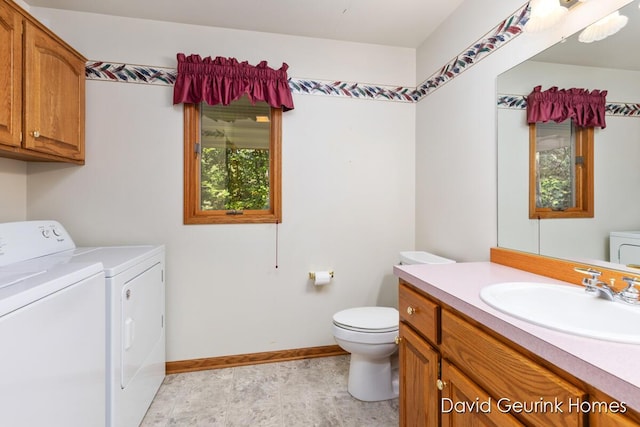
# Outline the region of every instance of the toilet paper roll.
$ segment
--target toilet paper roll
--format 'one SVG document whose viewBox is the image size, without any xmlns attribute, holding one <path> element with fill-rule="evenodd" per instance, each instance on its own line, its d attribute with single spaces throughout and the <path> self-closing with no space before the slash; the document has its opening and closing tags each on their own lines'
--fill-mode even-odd
<svg viewBox="0 0 640 427">
<path fill-rule="evenodd" d="M 326 271 L 317 271 L 316 273 L 315 271 L 315 276 L 314 285 L 316 286 L 320 286 L 325 285 L 329 283 L 331 279 L 331 275 L 330 272 Z"/>
</svg>

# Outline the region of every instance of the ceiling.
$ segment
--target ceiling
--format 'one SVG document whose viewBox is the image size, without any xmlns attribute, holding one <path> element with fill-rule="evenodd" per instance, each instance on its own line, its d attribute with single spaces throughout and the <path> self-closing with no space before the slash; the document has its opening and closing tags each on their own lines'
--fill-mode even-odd
<svg viewBox="0 0 640 427">
<path fill-rule="evenodd" d="M 591 43 L 579 43 L 577 33 L 563 41 L 530 59 L 536 61 L 585 66 L 621 69 L 633 71 L 640 71 L 640 55 L 635 54 L 637 42 L 640 38 L 640 15 L 639 2 L 635 1 L 619 10 L 621 14 L 628 17 L 628 24 L 616 34 L 603 40 Z"/>
<path fill-rule="evenodd" d="M 118 16 L 264 32 L 412 48 L 417 48 L 464 0 L 404 0 L 400 1 L 376 0 L 173 0 L 24 0 L 31 6 L 62 9 Z"/>
</svg>

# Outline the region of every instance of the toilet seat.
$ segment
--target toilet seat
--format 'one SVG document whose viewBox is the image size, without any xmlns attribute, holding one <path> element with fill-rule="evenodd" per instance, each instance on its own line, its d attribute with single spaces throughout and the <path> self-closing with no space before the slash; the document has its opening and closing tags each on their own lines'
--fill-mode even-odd
<svg viewBox="0 0 640 427">
<path fill-rule="evenodd" d="M 357 307 L 340 311 L 334 314 L 333 319 L 334 325 L 340 328 L 351 331 L 365 333 L 380 333 L 397 332 L 399 323 L 399 313 L 395 308 L 387 307 Z"/>
</svg>

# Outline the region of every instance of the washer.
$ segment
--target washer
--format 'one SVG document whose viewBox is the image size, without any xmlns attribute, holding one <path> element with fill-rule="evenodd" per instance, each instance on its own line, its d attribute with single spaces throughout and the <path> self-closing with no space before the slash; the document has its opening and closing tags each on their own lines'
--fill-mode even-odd
<svg viewBox="0 0 640 427">
<path fill-rule="evenodd" d="M 629 266 L 640 266 L 640 231 L 619 231 L 610 233 L 610 262 L 617 263 Z"/>
<path fill-rule="evenodd" d="M 153 246 L 136 246 L 82 247 L 59 253 L 55 257 L 63 257 L 74 262 L 101 263 L 104 267 L 107 322 L 106 337 L 107 378 L 106 383 L 106 426 L 111 427 L 138 427 L 165 377 L 165 283 L 164 279 L 165 249 L 163 245 Z M 66 234 L 62 226 L 55 222 L 55 227 Z"/>
<path fill-rule="evenodd" d="M 52 259 L 49 255 L 69 248 L 73 243 L 54 233 L 58 229 L 23 222 L 0 224 L 0 341 L 2 345 L 0 352 L 0 424 L 14 427 L 29 426 L 104 426 L 106 405 L 106 346 L 104 333 L 106 325 L 106 307 L 104 299 L 104 274 L 102 265 L 97 262 L 69 262 L 63 258 Z"/>
</svg>

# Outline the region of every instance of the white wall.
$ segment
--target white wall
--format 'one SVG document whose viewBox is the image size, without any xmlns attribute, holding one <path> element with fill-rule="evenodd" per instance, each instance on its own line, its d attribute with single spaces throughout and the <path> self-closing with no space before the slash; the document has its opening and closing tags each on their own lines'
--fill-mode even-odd
<svg viewBox="0 0 640 427">
<path fill-rule="evenodd" d="M 640 170 L 637 166 L 637 161 L 640 157 L 640 120 L 636 117 L 606 117 L 607 128 L 595 130 L 594 159 L 594 187 L 595 209 L 594 219 L 528 220 L 528 168 L 523 166 L 529 163 L 529 133 L 525 110 L 499 109 L 498 113 L 499 183 L 499 222 L 498 237 L 500 246 L 534 252 L 556 257 L 609 260 L 609 235 L 610 231 L 634 230 L 640 228 L 640 199 L 630 196 L 640 184 Z M 552 86 L 608 90 L 607 102 L 640 103 L 640 87 L 637 83 L 640 77 L 638 72 L 527 61 L 501 75 L 498 80 L 498 90 L 499 94 L 526 95 L 538 84 L 545 90 Z"/>
<path fill-rule="evenodd" d="M 27 202 L 26 198 L 27 190 L 26 163 L 22 161 L 0 158 L 0 222 L 22 221 L 26 219 L 27 215 Z"/>
<path fill-rule="evenodd" d="M 79 245 L 166 243 L 167 252 L 167 360 L 181 360 L 335 344 L 331 332 L 331 316 L 339 309 L 361 305 L 396 305 L 397 281 L 391 272 L 399 251 L 414 248 L 414 175 L 415 104 L 303 95 L 294 96 L 295 110 L 283 114 L 283 221 L 276 232 L 276 225 L 182 225 L 182 108 L 171 105 L 172 87 L 87 81 L 87 156 L 85 167 L 30 163 L 28 170 L 28 218 L 56 218 L 67 226 Z M 174 67 L 176 52 L 232 56 L 255 63 L 264 58 L 277 68 L 283 60 L 290 65 L 289 76 L 406 85 L 414 84 L 414 50 L 410 50 L 118 18 L 37 8 L 34 12 L 56 32 L 90 59 Z M 334 269 L 335 277 L 331 284 L 316 290 L 308 281 L 308 271 Z"/>
<path fill-rule="evenodd" d="M 416 149 L 416 249 L 426 249 L 460 261 L 485 260 L 489 258 L 489 247 L 496 245 L 497 226 L 496 153 L 496 76 L 503 72 L 609 12 L 629 2 L 629 0 L 584 3 L 571 12 L 562 27 L 541 33 L 523 33 L 421 101 L 417 107 Z M 425 78 L 463 51 L 501 21 L 525 3 L 517 0 L 493 0 L 480 2 L 468 0 L 417 50 L 418 79 Z"/>
</svg>

